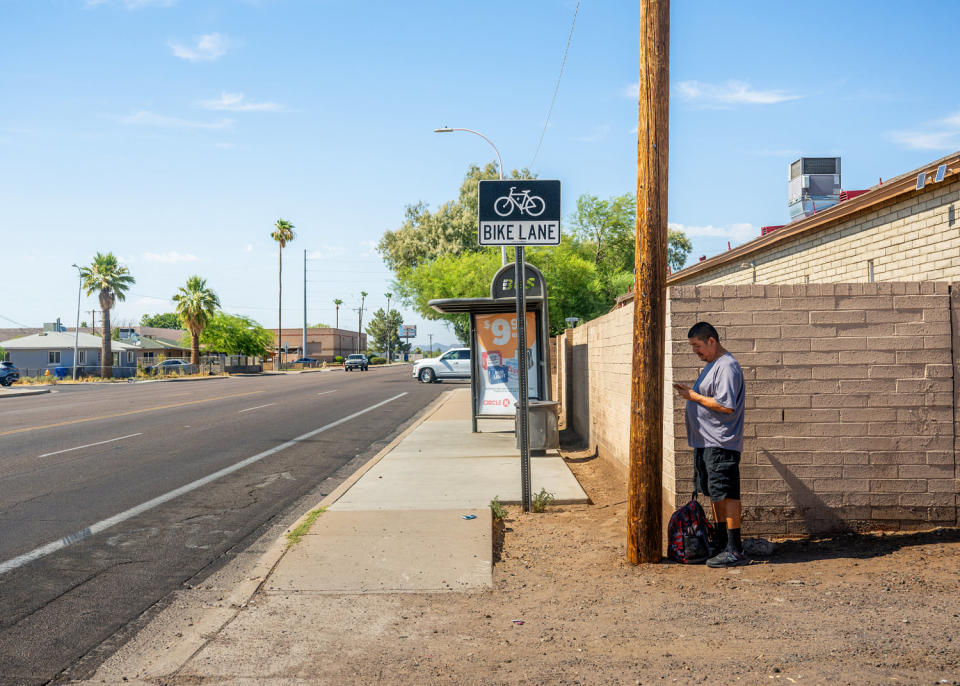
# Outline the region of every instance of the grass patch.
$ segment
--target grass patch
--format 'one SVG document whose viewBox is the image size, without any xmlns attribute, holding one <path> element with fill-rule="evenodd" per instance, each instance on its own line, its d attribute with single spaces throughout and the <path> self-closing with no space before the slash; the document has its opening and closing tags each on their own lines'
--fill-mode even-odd
<svg viewBox="0 0 960 686">
<path fill-rule="evenodd" d="M 322 507 L 309 512 L 303 522 L 286 534 L 288 548 L 299 542 L 302 537 L 307 534 L 318 517 L 326 511 L 327 507 Z"/>
</svg>

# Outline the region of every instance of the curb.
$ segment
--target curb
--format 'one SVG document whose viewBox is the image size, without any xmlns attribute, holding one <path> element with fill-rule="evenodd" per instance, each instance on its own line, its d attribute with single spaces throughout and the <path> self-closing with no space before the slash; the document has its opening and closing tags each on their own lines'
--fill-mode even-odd
<svg viewBox="0 0 960 686">
<path fill-rule="evenodd" d="M 51 392 L 51 388 L 35 389 L 27 390 L 26 389 L 11 391 L 4 391 L 0 392 L 0 398 L 9 397 L 20 397 L 32 395 L 46 394 Z"/>
<path fill-rule="evenodd" d="M 184 628 L 176 643 L 170 646 L 163 656 L 151 663 L 147 672 L 141 676 L 146 679 L 165 677 L 173 677 L 243 610 L 256 593 L 262 588 L 289 548 L 286 535 L 306 520 L 310 512 L 322 507 L 329 507 L 400 443 L 405 438 L 440 409 L 453 391 L 444 391 L 419 413 L 410 425 L 379 452 L 360 467 L 318 503 L 310 508 L 279 536 L 262 555 L 247 575 L 223 600 L 223 604 L 194 619 L 188 633 Z"/>
</svg>

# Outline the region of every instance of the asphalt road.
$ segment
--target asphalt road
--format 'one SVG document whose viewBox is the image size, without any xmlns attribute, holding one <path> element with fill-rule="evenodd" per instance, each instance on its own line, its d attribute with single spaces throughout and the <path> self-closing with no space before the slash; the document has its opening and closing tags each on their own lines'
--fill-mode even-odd
<svg viewBox="0 0 960 686">
<path fill-rule="evenodd" d="M 353 373 L 334 372 L 171 383 L 59 387 L 56 394 L 0 399 L 0 683 L 35 684 L 84 675 L 109 655 L 111 643 L 143 613 L 181 587 L 198 584 L 285 517 L 290 518 L 306 496 L 328 493 L 361 462 L 375 454 L 445 387 L 415 383 L 407 366 Z"/>
</svg>

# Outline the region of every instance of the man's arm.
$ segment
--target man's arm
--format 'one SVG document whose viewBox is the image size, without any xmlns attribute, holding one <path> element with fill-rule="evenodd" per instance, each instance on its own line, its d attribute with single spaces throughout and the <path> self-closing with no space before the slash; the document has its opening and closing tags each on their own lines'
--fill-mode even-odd
<svg viewBox="0 0 960 686">
<path fill-rule="evenodd" d="M 682 384 L 673 384 L 679 395 L 685 399 L 693 401 L 713 411 L 725 414 L 732 414 L 734 410 L 722 405 L 712 398 L 695 392 L 690 388 Z"/>
</svg>

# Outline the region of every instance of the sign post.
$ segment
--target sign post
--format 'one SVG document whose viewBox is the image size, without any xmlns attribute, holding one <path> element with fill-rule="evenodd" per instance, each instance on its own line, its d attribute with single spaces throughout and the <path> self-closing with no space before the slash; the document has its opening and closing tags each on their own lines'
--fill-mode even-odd
<svg viewBox="0 0 960 686">
<path fill-rule="evenodd" d="M 524 512 L 531 510 L 531 472 L 528 430 L 528 408 L 529 404 L 526 333 L 525 245 L 559 245 L 561 208 L 560 197 L 560 182 L 556 180 L 513 179 L 509 180 L 479 182 L 478 237 L 480 245 L 515 245 L 515 257 L 517 342 L 516 357 L 519 381 L 519 393 L 516 429 L 521 449 L 521 505 Z"/>
</svg>

